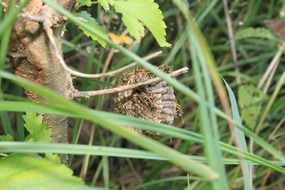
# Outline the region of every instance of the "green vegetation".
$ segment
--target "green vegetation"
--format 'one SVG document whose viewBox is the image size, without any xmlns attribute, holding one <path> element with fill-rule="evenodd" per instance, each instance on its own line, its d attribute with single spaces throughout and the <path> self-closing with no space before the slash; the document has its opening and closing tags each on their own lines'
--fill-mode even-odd
<svg viewBox="0 0 285 190">
<path fill-rule="evenodd" d="M 172 126 L 112 113 L 113 95 L 99 96 L 69 100 L 48 89 L 12 74 L 12 66 L 8 58 L 8 45 L 11 33 L 11 24 L 28 2 L 23 0 L 16 9 L 12 9 L 4 16 L 4 6 L 0 3 L 0 142 L 0 189 L 19 189 L 20 187 L 30 189 L 73 189 L 170 189 L 201 190 L 252 189 L 277 190 L 285 188 L 285 144 L 285 110 L 284 84 L 285 76 L 282 54 L 285 48 L 282 33 L 271 27 L 265 28 L 265 20 L 278 20 L 278 28 L 285 28 L 285 24 L 280 21 L 285 4 L 280 1 L 231 1 L 228 8 L 221 1 L 211 0 L 195 1 L 173 0 L 160 1 L 144 0 L 97 0 L 78 0 L 75 12 L 68 12 L 50 0 L 44 0 L 45 3 L 69 19 L 65 27 L 63 46 L 65 62 L 82 73 L 99 73 L 112 71 L 125 66 L 134 61 L 146 69 L 163 79 L 175 89 L 177 101 L 184 113 L 181 118 L 177 118 Z M 69 144 L 52 143 L 52 131 L 43 121 L 43 114 L 53 114 L 69 117 Z M 73 84 L 81 91 L 87 91 L 114 87 L 116 83 L 117 77 L 104 77 L 97 79 L 89 79 L 76 77 Z M 175 79 L 160 70 L 155 65 L 167 64 L 175 70 L 187 66 L 191 68 L 189 72 Z M 50 101 L 50 103 L 32 102 L 24 97 L 24 89 L 29 90 Z M 108 33 L 136 38 L 131 44 L 119 44 L 109 38 Z M 152 137 L 134 132 L 129 127 L 158 132 L 162 135 Z M 148 62 L 142 57 L 162 49 L 162 55 Z M 61 155 L 68 155 L 68 164 L 59 164 Z M 229 15 L 231 23 L 225 20 Z M 34 180 L 37 175 L 42 178 Z M 126 35 L 126 28 L 130 34 Z"/>
</svg>

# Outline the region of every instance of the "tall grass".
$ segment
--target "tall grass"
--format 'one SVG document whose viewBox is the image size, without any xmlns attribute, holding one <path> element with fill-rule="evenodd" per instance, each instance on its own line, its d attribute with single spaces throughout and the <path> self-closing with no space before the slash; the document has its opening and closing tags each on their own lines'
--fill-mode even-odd
<svg viewBox="0 0 285 190">
<path fill-rule="evenodd" d="M 224 20 L 218 14 L 223 5 L 217 1 L 196 2 L 197 4 L 188 4 L 183 1 L 173 0 L 175 7 L 168 8 L 165 14 L 176 18 L 183 23 L 171 50 L 166 50 L 170 53 L 165 55 L 165 63 L 178 67 L 186 64 L 191 66 L 191 72 L 179 81 L 170 77 L 136 54 L 144 54 L 151 46 L 152 38 L 146 38 L 133 52 L 112 42 L 71 14 L 58 7 L 50 0 L 43 1 L 78 25 L 95 35 L 105 40 L 109 46 L 119 51 L 122 56 L 111 68 L 117 68 L 133 60 L 154 74 L 162 78 L 176 89 L 185 111 L 183 128 L 161 124 L 102 111 L 108 97 L 100 97 L 88 100 L 69 101 L 44 88 L 5 72 L 0 70 L 0 78 L 11 81 L 20 86 L 33 91 L 40 95 L 53 101 L 53 104 L 46 105 L 18 100 L 0 100 L 1 121 L 6 135 L 13 132 L 7 112 L 24 112 L 29 111 L 62 115 L 75 119 L 72 140 L 72 144 L 36 144 L 25 142 L 0 142 L 0 151 L 4 153 L 51 153 L 78 155 L 86 155 L 81 170 L 93 176 L 90 184 L 97 186 L 102 186 L 106 189 L 114 189 L 117 181 L 113 179 L 114 174 L 111 162 L 114 158 L 131 159 L 136 163 L 143 164 L 144 170 L 148 171 L 143 180 L 131 189 L 162 189 L 168 187 L 168 189 L 214 189 L 212 190 L 243 188 L 247 190 L 256 187 L 265 186 L 269 189 L 275 184 L 282 184 L 285 179 L 281 174 L 285 174 L 284 164 L 285 158 L 282 152 L 284 138 L 277 136 L 277 141 L 271 141 L 267 139 L 274 132 L 270 128 L 262 132 L 267 117 L 271 116 L 283 118 L 275 113 L 284 105 L 282 97 L 278 96 L 282 89 L 283 76 L 276 75 L 273 81 L 279 81 L 278 85 L 273 85 L 271 98 L 265 104 L 266 109 L 262 112 L 257 131 L 253 131 L 245 126 L 241 118 L 235 93 L 236 85 L 229 77 L 236 76 L 232 69 L 236 66 L 249 68 L 241 76 L 242 80 L 253 82 L 258 81 L 258 75 L 264 71 L 264 67 L 260 68 L 257 66 L 247 67 L 257 61 L 265 63 L 271 58 L 276 47 L 268 45 L 268 51 L 261 55 L 252 56 L 248 51 L 263 51 L 258 47 L 264 42 L 252 39 L 249 44 L 237 44 L 237 48 L 242 57 L 236 64 L 231 63 L 229 50 L 222 45 L 226 40 L 222 37 L 206 42 L 207 34 L 200 31 L 199 27 L 204 28 L 208 31 L 215 31 L 217 36 L 226 30 Z M 73 39 L 65 42 L 65 53 L 77 51 L 88 59 L 86 72 L 92 73 L 95 66 L 98 73 L 104 66 L 104 49 L 100 49 L 99 58 L 94 53 L 97 45 L 93 42 L 83 43 L 83 36 L 69 29 Z M 23 0 L 19 9 L 11 10 L 7 16 L 0 24 L 1 49 L 0 60 L 2 70 L 6 59 L 6 52 L 10 31 L 9 27 L 17 15 L 27 2 Z M 97 137 L 96 142 L 101 146 L 89 145 L 77 145 L 85 121 L 90 121 L 96 130 L 91 134 Z M 81 89 L 94 89 L 99 87 L 104 88 L 112 85 L 113 80 L 108 78 L 100 81 L 79 80 Z M 219 93 L 228 93 L 229 99 L 223 100 L 230 102 L 232 118 L 221 110 L 221 105 L 214 90 Z M 158 132 L 164 135 L 159 139 L 154 139 L 131 132 L 128 127 L 138 128 Z M 246 25 L 250 26 L 258 14 L 259 6 L 255 6 L 252 0 L 246 12 Z M 116 147 L 120 141 L 119 136 L 144 149 Z M 160 177 L 161 173 L 173 166 L 179 166 L 178 172 L 168 176 Z M 166 145 L 169 138 L 178 139 L 181 145 L 175 148 Z M 252 153 L 248 151 L 247 138 L 251 138 L 256 146 Z M 196 155 L 188 155 L 189 147 L 201 147 Z M 275 182 L 268 182 L 264 175 L 281 177 Z M 206 22 L 216 22 L 218 27 L 210 29 L 206 27 Z M 234 126 L 234 133 L 230 134 L 227 124 L 229 120 Z M 115 168 L 123 172 L 129 169 L 127 164 Z M 272 15 L 276 7 L 268 5 L 269 12 L 267 16 Z M 86 54 L 82 47 L 91 47 L 90 55 Z M 19 127 L 19 139 L 23 139 L 23 128 Z M 233 144 L 231 140 L 231 135 L 236 139 L 237 145 Z M 211 51 L 218 55 L 216 61 L 212 56 Z M 106 130 L 112 132 L 107 139 L 105 134 Z M 231 8 L 238 6 L 238 1 L 234 1 Z M 74 156 L 70 161 L 71 167 L 76 160 Z M 221 75 L 225 78 L 226 87 L 224 87 Z M 193 12 L 188 11 L 194 6 Z M 96 109 L 88 108 L 89 105 Z M 250 170 L 253 166 L 256 170 Z M 97 169 L 92 168 L 95 164 Z M 97 13 L 101 11 L 100 6 Z"/>
</svg>

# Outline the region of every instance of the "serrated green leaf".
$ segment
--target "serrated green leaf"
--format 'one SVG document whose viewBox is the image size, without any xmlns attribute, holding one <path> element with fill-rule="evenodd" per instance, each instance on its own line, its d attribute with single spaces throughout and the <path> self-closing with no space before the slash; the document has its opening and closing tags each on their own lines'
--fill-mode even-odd
<svg viewBox="0 0 285 190">
<path fill-rule="evenodd" d="M 79 189 L 83 190 L 92 189 L 84 185 L 80 178 L 71 175 L 73 174 L 71 169 L 62 164 L 55 163 L 38 157 L 18 156 L 8 156 L 0 159 L 0 190 L 19 190 L 23 189 L 28 190 L 53 190 L 57 189 L 64 190 L 75 190 Z"/>
<path fill-rule="evenodd" d="M 76 2 L 76 7 L 87 6 L 91 6 L 92 5 L 92 1 L 90 0 L 76 0 L 77 4 Z"/>
<path fill-rule="evenodd" d="M 13 136 L 12 136 L 9 134 L 5 135 L 0 135 L 0 141 L 14 141 Z"/>
<path fill-rule="evenodd" d="M 107 34 L 101 26 L 97 23 L 96 19 L 93 18 L 89 13 L 85 11 L 82 11 L 76 14 L 76 15 L 81 18 L 81 19 L 87 23 L 88 23 L 88 25 L 107 37 Z M 79 28 L 83 31 L 85 35 L 92 38 L 92 40 L 97 41 L 105 48 L 106 42 L 92 33 L 91 33 L 83 28 L 79 26 Z"/>
<path fill-rule="evenodd" d="M 171 45 L 166 40 L 165 36 L 167 35 L 165 30 L 166 26 L 164 22 L 162 13 L 159 8 L 158 4 L 153 1 L 155 0 L 97 0 L 102 5 L 105 10 L 109 10 L 109 4 L 115 7 L 115 11 L 122 14 L 122 20 L 126 26 L 129 32 L 135 39 L 140 40 L 144 35 L 144 26 L 149 29 L 155 38 L 158 43 L 161 47 L 170 47 Z"/>
<path fill-rule="evenodd" d="M 241 108 L 241 113 L 242 117 L 245 122 L 249 127 L 249 128 L 253 129 L 255 126 L 256 125 L 260 110 L 260 107 L 262 102 L 266 97 L 266 96 L 263 92 L 252 85 L 241 85 L 238 90 L 238 94 L 239 104 Z"/>
<path fill-rule="evenodd" d="M 115 7 L 115 11 L 122 14 L 122 19 L 128 30 L 131 35 L 136 39 L 140 39 L 144 34 L 144 26 L 149 29 L 161 47 L 170 47 L 171 45 L 166 40 L 165 36 L 167 35 L 165 30 L 166 26 L 163 20 L 163 16 L 160 10 L 158 5 L 152 0 L 117 0 L 110 3 Z"/>
<path fill-rule="evenodd" d="M 109 9 L 109 4 L 108 0 L 98 0 L 98 3 L 101 4 L 101 5 L 107 12 Z"/>
<path fill-rule="evenodd" d="M 251 28 L 246 28 L 239 31 L 235 34 L 235 40 L 240 40 L 250 38 L 261 38 L 270 40 L 278 42 L 279 41 L 280 41 L 271 31 L 265 28 L 255 28 L 249 27 Z"/>
<path fill-rule="evenodd" d="M 24 127 L 26 128 L 29 133 L 29 134 L 26 139 L 27 141 L 38 142 L 51 142 L 51 129 L 48 128 L 46 124 L 43 123 L 43 119 L 42 115 L 37 115 L 36 113 L 28 112 L 23 117 L 23 118 L 25 122 Z"/>
</svg>

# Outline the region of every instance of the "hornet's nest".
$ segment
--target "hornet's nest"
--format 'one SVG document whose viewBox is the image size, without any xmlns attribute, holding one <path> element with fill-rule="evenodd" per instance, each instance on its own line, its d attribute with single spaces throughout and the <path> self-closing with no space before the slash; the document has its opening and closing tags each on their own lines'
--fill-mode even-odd
<svg viewBox="0 0 285 190">
<path fill-rule="evenodd" d="M 173 88 L 164 81 L 153 83 L 153 84 L 143 86 L 130 90 L 118 93 L 114 100 L 115 104 L 114 110 L 115 112 L 124 114 L 129 116 L 141 118 L 154 121 L 160 123 L 169 124 L 173 124 L 175 117 L 181 116 L 181 111 L 177 103 Z M 144 82 L 151 79 L 156 76 L 139 66 L 136 66 L 132 71 L 123 73 L 118 81 L 118 85 L 124 85 L 135 84 L 140 82 Z M 157 135 L 157 133 L 135 129 L 135 131 L 152 135 Z M 171 68 L 164 66 L 158 68 L 167 73 L 171 72 Z"/>
</svg>

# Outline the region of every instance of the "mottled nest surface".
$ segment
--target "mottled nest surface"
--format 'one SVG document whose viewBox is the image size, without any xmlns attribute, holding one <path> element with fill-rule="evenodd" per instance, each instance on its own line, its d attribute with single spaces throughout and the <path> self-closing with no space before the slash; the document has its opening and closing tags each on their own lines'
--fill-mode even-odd
<svg viewBox="0 0 285 190">
<path fill-rule="evenodd" d="M 158 123 L 173 124 L 174 120 L 177 116 L 179 112 L 177 108 L 176 98 L 172 87 L 168 85 L 165 81 L 160 81 L 162 82 L 154 83 L 149 85 L 145 85 L 134 89 L 118 93 L 114 100 L 115 104 L 114 111 L 120 113 L 130 116 L 137 117 L 158 122 Z M 147 71 L 140 66 L 136 66 L 134 70 L 125 73 L 119 78 L 118 82 L 118 86 L 137 83 L 146 81 L 155 77 L 153 74 Z M 171 68 L 164 66 L 158 68 L 167 73 L 171 73 Z"/>
</svg>

